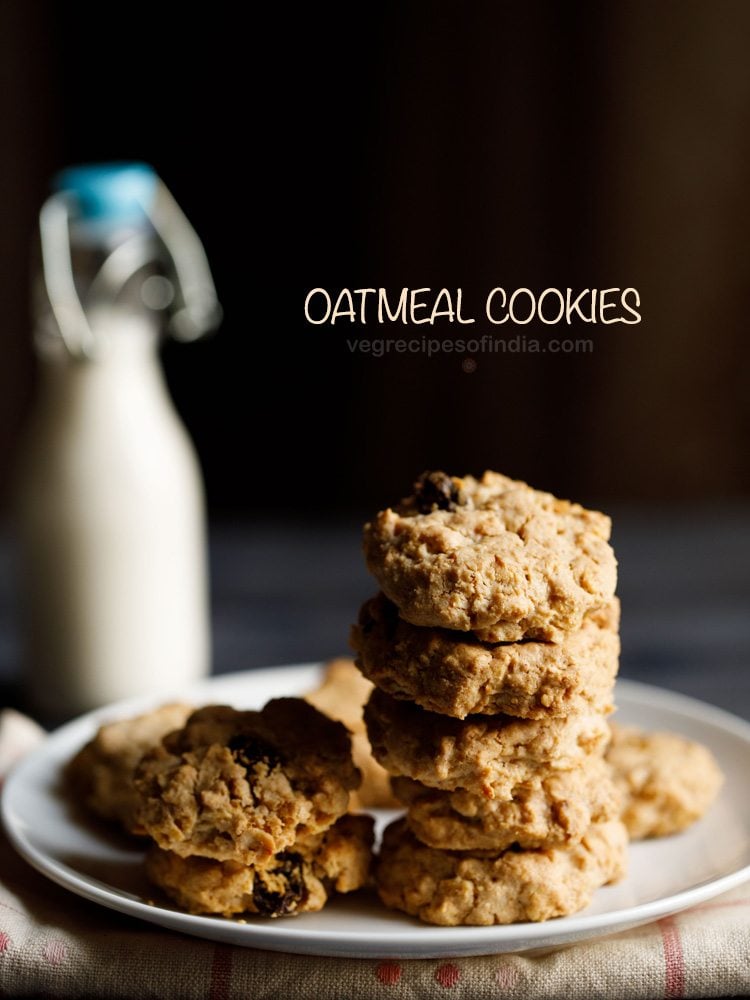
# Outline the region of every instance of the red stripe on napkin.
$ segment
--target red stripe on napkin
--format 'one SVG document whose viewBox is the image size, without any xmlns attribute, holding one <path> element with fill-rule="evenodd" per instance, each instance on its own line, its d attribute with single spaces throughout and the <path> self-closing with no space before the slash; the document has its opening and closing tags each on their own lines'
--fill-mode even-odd
<svg viewBox="0 0 750 1000">
<path fill-rule="evenodd" d="M 665 964 L 666 968 L 665 999 L 680 998 L 684 997 L 685 981 L 685 962 L 679 930 L 674 917 L 666 917 L 658 922 L 662 935 Z"/>
</svg>

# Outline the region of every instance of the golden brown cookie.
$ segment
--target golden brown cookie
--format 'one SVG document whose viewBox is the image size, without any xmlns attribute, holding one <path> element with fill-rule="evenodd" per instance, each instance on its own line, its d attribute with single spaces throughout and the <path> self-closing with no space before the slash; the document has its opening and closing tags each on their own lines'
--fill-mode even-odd
<svg viewBox="0 0 750 1000">
<path fill-rule="evenodd" d="M 627 834 L 623 824 L 616 820 L 592 825 L 580 841 L 568 846 L 534 850 L 509 850 L 498 854 L 436 850 L 420 843 L 409 830 L 405 820 L 398 820 L 386 829 L 376 869 L 376 879 L 380 896 L 386 906 L 401 910 L 428 923 L 448 926 L 507 924 L 520 921 L 540 921 L 577 912 L 588 905 L 596 888 L 622 878 L 626 868 Z"/>
<path fill-rule="evenodd" d="M 147 753 L 136 770 L 135 783 L 141 799 L 137 814 L 138 826 L 162 848 L 186 857 L 194 855 L 261 866 L 304 834 L 322 832 L 348 809 L 349 791 L 357 786 L 360 775 L 352 763 L 349 734 L 343 725 L 328 718 L 299 698 L 281 698 L 270 701 L 261 711 L 239 711 L 223 706 L 208 706 L 192 714 L 184 728 L 169 735 L 162 744 Z"/>
<path fill-rule="evenodd" d="M 614 724 L 612 728 L 612 740 L 605 757 L 612 770 L 614 780 L 623 795 L 622 819 L 632 839 L 661 836 L 679 832 L 703 816 L 716 797 L 723 782 L 723 775 L 711 752 L 702 745 L 669 732 L 650 732 Z"/>
<path fill-rule="evenodd" d="M 417 482 L 413 493 L 395 509 L 386 509 L 364 528 L 364 548 L 367 564 L 387 596 L 399 607 L 402 617 L 413 625 L 475 632 L 482 641 L 516 641 L 525 637 L 555 639 L 559 632 L 580 629 L 585 612 L 610 603 L 616 586 L 616 560 L 609 544 L 610 518 L 493 472 L 486 472 L 481 479 L 449 477 L 443 472 L 425 473 Z"/>
<path fill-rule="evenodd" d="M 69 763 L 66 770 L 66 776 L 74 795 L 89 809 L 103 819 L 117 821 L 128 831 L 133 831 L 139 798 L 133 783 L 134 771 L 145 752 L 153 748 L 170 732 L 182 727 L 193 710 L 191 706 L 176 703 L 166 705 L 135 717 L 106 724 L 100 727 L 96 735 Z"/>
<path fill-rule="evenodd" d="M 516 786 L 554 770 L 571 770 L 603 751 L 609 737 L 609 728 L 603 714 L 592 713 L 542 720 L 521 720 L 505 716 L 469 716 L 464 721 L 426 711 L 409 702 L 399 701 L 375 688 L 365 709 L 365 719 L 374 756 L 392 775 L 409 777 L 429 786 L 449 790 L 460 788 L 491 798 L 510 799 Z"/>
<path fill-rule="evenodd" d="M 230 861 L 218 861 L 196 857 L 185 858 L 155 847 L 147 854 L 146 864 L 148 877 L 182 908 L 197 914 L 207 913 L 228 916 L 244 913 L 275 917 L 320 910 L 333 893 L 348 893 L 361 887 L 367 882 L 372 858 L 373 819 L 364 815 L 345 815 L 323 833 L 302 837 L 260 869 Z"/>
<path fill-rule="evenodd" d="M 408 807 L 406 818 L 410 829 L 422 843 L 437 849 L 467 851 L 485 850 L 502 851 L 515 844 L 523 848 L 551 847 L 580 841 L 592 824 L 619 818 L 621 799 L 611 779 L 608 767 L 602 759 L 594 758 L 574 770 L 556 772 L 517 786 L 511 800 L 491 799 L 460 789 L 452 792 L 433 789 L 406 778 L 392 778 L 395 795 Z"/>
<path fill-rule="evenodd" d="M 497 644 L 482 643 L 470 633 L 415 627 L 400 619 L 397 609 L 383 594 L 363 604 L 358 623 L 351 631 L 351 643 L 358 655 L 358 665 L 366 677 L 393 697 L 413 701 L 428 710 L 462 719 L 468 715 L 504 713 L 524 718 L 542 718 L 583 712 L 612 710 L 612 697 L 620 647 L 618 634 L 619 602 L 615 599 L 603 608 L 587 613 L 579 630 L 562 634 L 557 643 L 534 640 Z"/>
<path fill-rule="evenodd" d="M 362 780 L 359 788 L 351 793 L 350 806 L 351 810 L 373 808 L 397 808 L 398 804 L 391 791 L 389 775 L 373 758 L 362 715 L 364 703 L 368 700 L 373 686 L 360 672 L 351 659 L 341 657 L 327 663 L 322 683 L 316 690 L 305 695 L 305 699 L 329 717 L 343 723 L 352 735 L 352 755 L 355 764 L 361 772 Z"/>
</svg>

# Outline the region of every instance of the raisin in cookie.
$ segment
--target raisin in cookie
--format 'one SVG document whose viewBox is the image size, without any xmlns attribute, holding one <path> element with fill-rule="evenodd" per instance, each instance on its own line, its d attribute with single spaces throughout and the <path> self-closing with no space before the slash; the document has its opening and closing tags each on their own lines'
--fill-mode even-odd
<svg viewBox="0 0 750 1000">
<path fill-rule="evenodd" d="M 669 732 L 645 732 L 635 727 L 612 725 L 612 742 L 607 750 L 606 759 L 612 769 L 613 777 L 623 796 L 622 818 L 632 839 L 661 836 L 679 832 L 700 818 L 715 799 L 723 782 L 723 775 L 710 751 L 700 744 Z"/>
<path fill-rule="evenodd" d="M 383 594 L 363 604 L 357 625 L 351 631 L 351 643 L 358 655 L 357 662 L 364 675 L 384 691 L 397 698 L 413 701 L 428 710 L 462 719 L 471 714 L 503 713 L 524 718 L 540 718 L 592 711 L 610 712 L 620 646 L 618 634 L 619 604 L 616 600 L 603 608 L 587 613 L 579 630 L 562 634 L 558 643 L 533 640 L 499 644 L 482 643 L 470 633 L 414 627 L 401 619 L 396 608 Z"/>
<path fill-rule="evenodd" d="M 555 772 L 517 786 L 511 800 L 490 799 L 461 789 L 450 792 L 427 787 L 407 778 L 392 778 L 394 793 L 408 807 L 406 818 L 409 828 L 422 843 L 437 849 L 466 851 L 479 850 L 501 851 L 515 844 L 525 849 L 574 843 L 581 840 L 592 824 L 620 818 L 621 798 L 611 779 L 608 767 L 602 759 L 595 758 L 575 770 Z"/>
<path fill-rule="evenodd" d="M 144 754 L 158 744 L 170 732 L 182 727 L 193 710 L 191 706 L 176 703 L 166 705 L 147 713 L 101 726 L 94 738 L 71 760 L 66 769 L 66 776 L 74 795 L 89 809 L 103 819 L 117 821 L 128 831 L 133 831 L 139 796 L 133 784 L 134 771 Z"/>
<path fill-rule="evenodd" d="M 150 835 L 161 848 L 185 857 L 195 855 L 259 866 L 293 843 L 301 835 L 323 831 L 348 809 L 349 792 L 359 784 L 359 773 L 352 763 L 349 733 L 342 724 L 331 720 L 299 698 L 281 698 L 270 701 L 261 711 L 239 711 L 223 706 L 209 706 L 193 713 L 183 729 L 173 733 L 145 756 L 136 770 L 135 783 L 141 799 L 136 818 L 140 830 Z"/>
<path fill-rule="evenodd" d="M 396 808 L 398 804 L 391 791 L 389 775 L 372 756 L 362 715 L 364 705 L 370 695 L 373 685 L 359 672 L 352 659 L 341 657 L 326 663 L 323 681 L 319 687 L 305 696 L 305 700 L 331 718 L 341 722 L 348 728 L 352 736 L 352 755 L 355 764 L 361 772 L 362 778 L 359 788 L 351 794 L 350 809 L 385 808 Z"/>
<path fill-rule="evenodd" d="M 604 716 L 594 712 L 557 719 L 521 720 L 505 716 L 469 716 L 464 721 L 426 711 L 409 702 L 399 701 L 375 688 L 365 709 L 365 719 L 374 756 L 392 775 L 409 777 L 429 786 L 449 790 L 462 788 L 490 798 L 510 799 L 516 786 L 554 770 L 571 770 L 603 751 L 609 738 L 609 728 Z"/>
<path fill-rule="evenodd" d="M 267 865 L 259 869 L 231 861 L 218 861 L 196 857 L 183 858 L 176 854 L 154 847 L 147 856 L 146 866 L 148 877 L 182 908 L 197 914 L 207 913 L 228 916 L 245 913 L 274 917 L 321 910 L 332 893 L 349 893 L 367 884 L 371 864 L 373 836 L 373 819 L 364 815 L 345 815 L 323 833 L 301 837 L 286 850 L 273 857 Z"/>
<path fill-rule="evenodd" d="M 405 820 L 398 820 L 386 829 L 376 869 L 376 879 L 380 896 L 386 906 L 401 910 L 428 923 L 448 926 L 507 924 L 520 921 L 540 921 L 577 912 L 587 906 L 596 888 L 622 878 L 626 868 L 627 834 L 623 824 L 616 820 L 592 825 L 580 841 L 572 845 L 536 850 L 510 850 L 497 854 L 436 850 L 420 843 L 409 830 Z"/>
<path fill-rule="evenodd" d="M 610 603 L 616 586 L 616 559 L 609 543 L 610 518 L 493 472 L 486 472 L 481 479 L 450 477 L 441 472 L 425 473 L 415 485 L 414 493 L 394 509 L 386 509 L 364 528 L 364 549 L 368 567 L 387 596 L 397 605 L 403 618 L 414 625 L 474 632 L 483 642 L 516 641 L 525 637 L 552 639 L 565 632 L 580 628 L 586 612 Z"/>
</svg>

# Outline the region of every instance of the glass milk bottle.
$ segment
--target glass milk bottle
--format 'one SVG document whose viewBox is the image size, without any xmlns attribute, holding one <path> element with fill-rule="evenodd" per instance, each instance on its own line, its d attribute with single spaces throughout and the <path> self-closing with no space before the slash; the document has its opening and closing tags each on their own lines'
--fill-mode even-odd
<svg viewBox="0 0 750 1000">
<path fill-rule="evenodd" d="M 197 338 L 219 323 L 220 311 L 202 245 L 165 187 L 146 164 L 112 164 L 68 169 L 57 178 L 57 190 L 40 212 L 41 262 L 36 299 L 36 343 L 40 372 L 38 393 L 20 456 L 15 498 L 28 699 L 31 707 L 49 719 L 60 718 L 130 695 L 179 689 L 209 672 L 209 632 L 206 537 L 202 479 L 193 446 L 169 396 L 157 354 L 162 330 L 183 340 Z"/>
</svg>

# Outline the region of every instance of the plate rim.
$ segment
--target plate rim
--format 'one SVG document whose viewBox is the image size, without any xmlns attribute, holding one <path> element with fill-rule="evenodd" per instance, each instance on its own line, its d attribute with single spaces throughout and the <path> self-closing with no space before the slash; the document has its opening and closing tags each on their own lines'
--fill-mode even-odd
<svg viewBox="0 0 750 1000">
<path fill-rule="evenodd" d="M 341 930 L 305 927 L 300 923 L 240 924 L 235 921 L 204 915 L 194 915 L 153 905 L 80 872 L 37 847 L 25 834 L 23 817 L 14 813 L 16 788 L 22 785 L 25 773 L 51 754 L 58 765 L 55 753 L 79 729 L 81 739 L 104 719 L 114 719 L 170 699 L 170 691 L 129 698 L 92 710 L 58 727 L 12 768 L 4 782 L 0 804 L 3 827 L 14 849 L 37 871 L 65 889 L 92 902 L 166 928 L 199 937 L 267 950 L 337 957 L 385 958 L 456 957 L 558 947 L 634 927 L 673 914 L 735 888 L 750 879 L 750 864 L 658 899 L 602 913 L 573 915 L 539 923 L 530 922 L 484 927 L 436 927 L 415 921 L 386 930 L 356 931 L 343 936 Z M 620 677 L 615 691 L 626 698 L 668 708 L 701 723 L 708 723 L 726 731 L 750 745 L 750 723 L 724 709 L 671 689 Z M 324 665 L 318 661 L 215 675 L 178 692 L 182 700 L 203 696 L 202 691 L 271 677 L 277 687 L 284 676 L 300 675 L 313 683 Z"/>
</svg>

